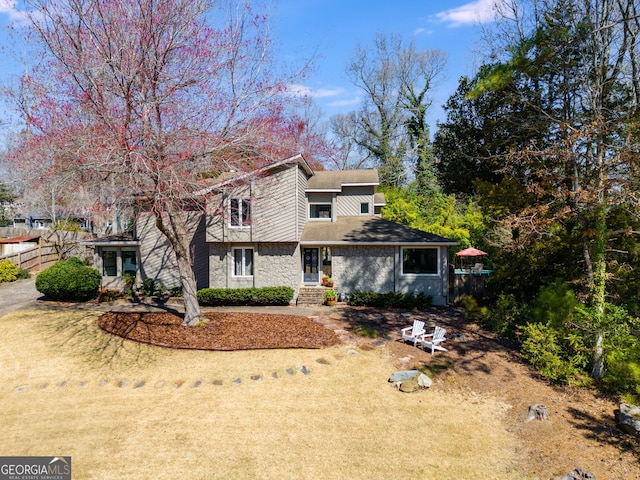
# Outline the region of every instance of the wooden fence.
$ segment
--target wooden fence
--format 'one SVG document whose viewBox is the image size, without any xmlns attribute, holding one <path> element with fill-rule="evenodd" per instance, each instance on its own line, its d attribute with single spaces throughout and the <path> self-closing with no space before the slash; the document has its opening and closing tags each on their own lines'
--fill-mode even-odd
<svg viewBox="0 0 640 480">
<path fill-rule="evenodd" d="M 0 259 L 8 259 L 18 266 L 18 268 L 33 271 L 41 271 L 59 260 L 59 255 L 54 246 L 45 244 L 46 245 L 38 245 L 32 248 L 18 252 L 13 253 L 2 256 Z"/>
</svg>

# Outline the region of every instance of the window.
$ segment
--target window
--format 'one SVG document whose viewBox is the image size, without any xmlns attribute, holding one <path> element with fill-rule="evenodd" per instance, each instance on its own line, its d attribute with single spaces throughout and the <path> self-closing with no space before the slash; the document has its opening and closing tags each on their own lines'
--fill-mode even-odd
<svg viewBox="0 0 640 480">
<path fill-rule="evenodd" d="M 136 252 L 134 251 L 125 250 L 121 252 L 123 267 L 123 274 L 129 273 L 135 276 L 137 268 L 136 267 L 137 263 L 136 258 Z"/>
<path fill-rule="evenodd" d="M 242 227 L 249 226 L 251 219 L 251 208 L 250 199 L 246 198 L 241 199 L 239 198 L 230 198 L 230 225 L 236 227 Z"/>
<path fill-rule="evenodd" d="M 237 248 L 233 249 L 234 263 L 234 276 L 253 276 L 253 248 Z"/>
<path fill-rule="evenodd" d="M 117 251 L 102 251 L 103 275 L 106 276 L 113 276 L 113 277 L 117 276 Z"/>
<path fill-rule="evenodd" d="M 332 219 L 332 208 L 331 204 L 310 204 L 309 217 L 311 219 Z"/>
<path fill-rule="evenodd" d="M 369 212 L 369 204 L 368 202 L 364 202 L 360 204 L 361 215 L 362 214 L 368 214 Z"/>
<path fill-rule="evenodd" d="M 402 262 L 403 274 L 428 275 L 433 275 L 438 274 L 438 248 L 402 248 Z"/>
</svg>

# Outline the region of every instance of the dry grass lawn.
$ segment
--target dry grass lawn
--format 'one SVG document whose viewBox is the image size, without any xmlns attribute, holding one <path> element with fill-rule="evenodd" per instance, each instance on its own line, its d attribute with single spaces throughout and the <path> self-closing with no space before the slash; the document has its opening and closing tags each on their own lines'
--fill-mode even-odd
<svg viewBox="0 0 640 480">
<path fill-rule="evenodd" d="M 508 406 L 496 400 L 434 387 L 414 394 L 401 394 L 386 382 L 394 368 L 384 348 L 349 353 L 347 344 L 322 350 L 279 350 L 224 352 L 170 350 L 127 342 L 102 332 L 95 323 L 100 313 L 23 311 L 0 317 L 0 408 L 1 414 L 0 455 L 71 455 L 74 479 L 319 479 L 521 479 L 532 478 L 515 471 L 519 444 L 503 423 Z"/>
</svg>

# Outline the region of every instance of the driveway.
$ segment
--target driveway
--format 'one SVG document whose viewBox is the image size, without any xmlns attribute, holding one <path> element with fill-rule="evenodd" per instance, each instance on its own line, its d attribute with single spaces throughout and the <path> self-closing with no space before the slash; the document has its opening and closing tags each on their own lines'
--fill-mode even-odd
<svg viewBox="0 0 640 480">
<path fill-rule="evenodd" d="M 17 310 L 29 308 L 31 305 L 35 305 L 35 301 L 43 295 L 35 289 L 35 277 L 31 277 L 33 278 L 20 280 L 0 285 L 0 317 Z"/>
</svg>

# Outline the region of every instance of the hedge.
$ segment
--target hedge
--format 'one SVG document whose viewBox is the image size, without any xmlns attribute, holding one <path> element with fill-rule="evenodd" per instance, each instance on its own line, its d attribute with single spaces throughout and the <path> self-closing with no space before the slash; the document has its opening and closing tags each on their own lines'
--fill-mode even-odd
<svg viewBox="0 0 640 480">
<path fill-rule="evenodd" d="M 348 304 L 354 306 L 366 306 L 382 308 L 429 308 L 432 304 L 432 297 L 420 293 L 417 295 L 407 294 L 396 292 L 380 293 L 369 291 L 355 291 L 350 294 Z"/>
<path fill-rule="evenodd" d="M 256 306 L 274 306 L 289 305 L 294 295 L 294 290 L 290 287 L 280 286 L 282 287 L 242 288 L 229 289 L 219 288 L 205 288 L 198 291 L 197 294 L 198 302 L 204 306 L 241 306 L 245 305 Z"/>
</svg>

